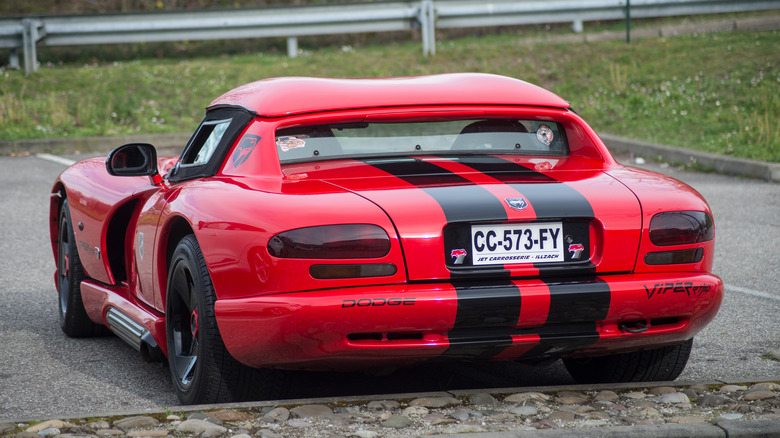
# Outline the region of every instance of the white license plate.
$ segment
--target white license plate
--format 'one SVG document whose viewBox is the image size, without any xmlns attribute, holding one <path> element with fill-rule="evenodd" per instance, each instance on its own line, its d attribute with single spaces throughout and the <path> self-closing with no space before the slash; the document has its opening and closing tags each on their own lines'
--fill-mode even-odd
<svg viewBox="0 0 780 438">
<path fill-rule="evenodd" d="M 472 265 L 508 264 L 523 263 L 541 263 L 564 262 L 562 222 L 549 222 L 547 223 L 471 225 L 472 249 Z"/>
</svg>

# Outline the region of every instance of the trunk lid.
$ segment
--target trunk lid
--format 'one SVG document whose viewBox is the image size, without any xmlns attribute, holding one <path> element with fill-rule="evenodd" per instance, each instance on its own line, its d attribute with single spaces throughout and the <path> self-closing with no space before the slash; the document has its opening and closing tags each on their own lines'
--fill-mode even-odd
<svg viewBox="0 0 780 438">
<path fill-rule="evenodd" d="M 503 156 L 422 157 L 419 156 L 311 163 L 284 167 L 288 177 L 316 178 L 350 191 L 373 202 L 385 211 L 392 221 L 401 240 L 409 281 L 451 279 L 486 278 L 500 279 L 546 275 L 588 275 L 611 272 L 630 272 L 634 267 L 642 226 L 641 208 L 632 191 L 598 169 L 582 169 L 582 164 L 566 158 L 547 158 L 534 160 L 527 157 Z"/>
</svg>

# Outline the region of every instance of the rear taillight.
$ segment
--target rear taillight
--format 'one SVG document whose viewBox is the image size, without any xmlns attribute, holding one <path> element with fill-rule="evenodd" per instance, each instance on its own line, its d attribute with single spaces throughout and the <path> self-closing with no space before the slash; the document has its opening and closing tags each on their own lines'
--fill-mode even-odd
<svg viewBox="0 0 780 438">
<path fill-rule="evenodd" d="M 663 246 L 681 245 L 699 243 L 709 241 L 714 238 L 714 230 L 713 219 L 708 213 L 699 211 L 676 211 L 672 212 L 657 213 L 652 219 L 650 223 L 650 240 L 654 245 Z"/>
<path fill-rule="evenodd" d="M 667 251 L 654 252 L 648 253 L 645 257 L 645 263 L 649 265 L 661 265 L 676 264 L 697 263 L 701 261 L 703 257 L 703 250 L 700 248 L 694 248 L 694 249 Z"/>
<path fill-rule="evenodd" d="M 311 266 L 309 272 L 312 277 L 318 279 L 335 279 L 354 278 L 377 277 L 385 277 L 395 275 L 397 271 L 396 265 L 389 263 L 369 263 L 365 264 L 316 264 Z"/>
<path fill-rule="evenodd" d="M 271 255 L 282 258 L 319 259 L 348 259 L 379 258 L 388 254 L 390 250 L 390 240 L 387 233 L 379 226 L 368 224 L 344 224 L 301 228 L 280 233 L 271 238 L 268 244 L 268 250 Z"/>
</svg>

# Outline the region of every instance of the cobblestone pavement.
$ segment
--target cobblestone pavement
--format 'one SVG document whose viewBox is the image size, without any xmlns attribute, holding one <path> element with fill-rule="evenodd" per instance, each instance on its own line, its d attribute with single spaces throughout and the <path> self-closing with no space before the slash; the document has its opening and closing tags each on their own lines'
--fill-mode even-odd
<svg viewBox="0 0 780 438">
<path fill-rule="evenodd" d="M 357 437 L 362 438 L 449 435 L 490 437 L 555 436 L 723 436 L 780 437 L 780 384 L 772 381 L 747 384 L 697 384 L 682 386 L 597 385 L 591 390 L 574 387 L 564 390 L 516 392 L 512 390 L 470 391 L 377 397 L 353 397 L 336 402 L 319 399 L 204 406 L 133 415 L 0 423 L 0 435 L 21 438 L 60 437 L 140 437 L 187 436 L 244 438 L 249 437 Z"/>
</svg>

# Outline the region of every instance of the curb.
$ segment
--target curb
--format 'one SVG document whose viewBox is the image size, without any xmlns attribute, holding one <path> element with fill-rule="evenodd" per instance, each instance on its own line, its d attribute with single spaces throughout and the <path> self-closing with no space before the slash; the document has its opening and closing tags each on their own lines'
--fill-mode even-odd
<svg viewBox="0 0 780 438">
<path fill-rule="evenodd" d="M 771 438 L 780 436 L 780 419 L 729 420 L 717 418 L 711 423 L 668 423 L 648 425 L 612 426 L 525 430 L 521 429 L 510 431 L 490 432 L 435 433 L 427 436 L 445 438 L 566 438 L 573 436 L 585 438 L 620 438 L 624 437 L 659 438 L 681 437 L 694 438 Z M 521 392 L 536 392 L 553 393 L 565 391 L 627 390 L 669 386 L 670 382 L 638 382 L 630 383 L 581 385 L 562 385 L 531 387 L 499 388 L 412 393 L 384 394 L 338 397 L 339 404 L 364 403 L 377 400 L 405 400 L 427 397 L 468 397 L 478 394 L 505 394 Z M 236 410 L 259 409 L 264 407 L 297 406 L 335 403 L 333 396 L 323 398 L 311 398 L 181 406 L 163 409 L 148 409 L 109 414 L 99 413 L 75 416 L 64 416 L 57 419 L 66 421 L 87 418 L 148 416 L 170 414 L 193 414 L 219 410 Z M 44 421 L 52 417 L 21 420 L 17 419 L 12 423 Z M 694 382 L 680 381 L 672 384 L 674 388 L 693 384 Z M 724 381 L 696 382 L 708 385 L 724 384 Z M 726 382 L 730 384 L 749 383 L 751 379 Z M 126 434 L 123 436 L 144 436 Z"/>
<path fill-rule="evenodd" d="M 570 429 L 551 429 L 527 431 L 451 434 L 430 435 L 441 438 L 567 438 L 575 435 L 579 438 L 624 438 L 628 437 L 655 438 L 683 437 L 690 438 L 769 438 L 776 437 L 780 427 L 780 421 L 768 420 L 758 420 L 741 422 L 725 421 L 714 424 L 673 424 L 580 428 L 576 429 L 576 433 Z"/>
<path fill-rule="evenodd" d="M 709 171 L 730 175 L 741 176 L 775 182 L 780 182 L 780 163 L 770 163 L 753 160 L 730 157 L 704 152 L 633 140 L 604 134 L 599 135 L 611 151 L 627 152 L 637 156 L 655 157 L 662 161 L 693 167 L 700 170 Z"/>
<path fill-rule="evenodd" d="M 529 392 L 554 393 L 568 391 L 599 391 L 603 390 L 626 391 L 659 387 L 683 387 L 698 384 L 710 386 L 719 385 L 747 385 L 758 382 L 766 381 L 766 377 L 745 377 L 747 378 L 699 381 L 689 380 L 678 380 L 670 382 L 640 382 L 556 385 L 512 387 L 503 387 L 476 389 L 448 390 L 405 393 L 373 394 L 330 397 L 318 397 L 219 403 L 210 404 L 170 406 L 166 408 L 133 409 L 125 411 L 105 412 L 97 411 L 74 415 L 67 415 L 57 418 L 63 420 L 111 416 L 125 417 L 130 416 L 164 414 L 170 411 L 178 413 L 191 413 L 221 409 L 249 409 L 285 405 L 327 404 L 338 398 L 338 403 L 354 403 L 387 400 L 399 400 L 426 397 L 469 397 L 476 394 L 505 394 Z M 0 421 L 29 422 L 43 421 L 52 418 L 48 416 L 34 416 L 9 419 L 0 419 Z M 768 420 L 777 424 L 777 431 L 780 432 L 780 420 Z M 746 420 L 742 423 L 759 420 Z"/>
</svg>

